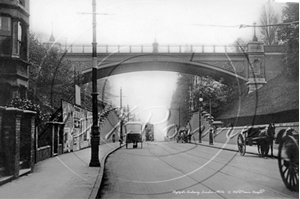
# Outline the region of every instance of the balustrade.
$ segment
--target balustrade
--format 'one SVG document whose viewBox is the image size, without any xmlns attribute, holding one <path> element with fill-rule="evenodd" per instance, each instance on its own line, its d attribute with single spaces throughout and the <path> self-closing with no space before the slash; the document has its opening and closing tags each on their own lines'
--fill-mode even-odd
<svg viewBox="0 0 300 199">
<path fill-rule="evenodd" d="M 161 53 L 238 53 L 242 52 L 239 47 L 235 46 L 223 45 L 192 45 L 188 46 L 176 45 L 159 45 L 158 48 L 158 52 Z M 97 52 L 100 53 L 152 53 L 154 48 L 150 45 L 97 45 Z M 65 48 L 71 53 L 92 53 L 92 45 L 81 45 L 71 44 L 73 45 L 65 46 Z"/>
</svg>

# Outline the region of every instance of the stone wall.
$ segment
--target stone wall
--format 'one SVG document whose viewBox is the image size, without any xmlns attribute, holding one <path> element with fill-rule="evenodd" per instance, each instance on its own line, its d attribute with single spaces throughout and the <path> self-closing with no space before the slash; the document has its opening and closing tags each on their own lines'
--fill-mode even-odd
<svg viewBox="0 0 300 199">
<path fill-rule="evenodd" d="M 42 161 L 51 157 L 51 146 L 48 145 L 48 146 L 41 147 L 37 149 L 36 158 L 36 162 L 38 162 Z"/>
</svg>

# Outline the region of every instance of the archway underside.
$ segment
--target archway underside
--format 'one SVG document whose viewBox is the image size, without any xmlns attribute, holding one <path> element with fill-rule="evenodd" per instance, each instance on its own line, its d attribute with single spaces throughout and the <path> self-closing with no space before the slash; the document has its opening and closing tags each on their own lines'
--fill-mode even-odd
<svg viewBox="0 0 300 199">
<path fill-rule="evenodd" d="M 242 75 L 213 66 L 203 63 L 198 63 L 200 62 L 194 63 L 176 62 L 166 61 L 146 61 L 141 62 L 122 62 L 106 64 L 98 67 L 97 72 L 97 79 L 100 79 L 111 76 L 121 74 L 133 72 L 152 71 L 165 71 L 182 73 L 200 76 L 210 76 L 215 79 L 218 80 L 222 78 L 224 81 L 224 83 L 235 82 L 237 81 L 246 83 L 247 81 L 246 77 L 242 76 Z M 87 83 L 92 81 L 92 68 L 82 71 L 83 77 L 83 83 Z"/>
</svg>

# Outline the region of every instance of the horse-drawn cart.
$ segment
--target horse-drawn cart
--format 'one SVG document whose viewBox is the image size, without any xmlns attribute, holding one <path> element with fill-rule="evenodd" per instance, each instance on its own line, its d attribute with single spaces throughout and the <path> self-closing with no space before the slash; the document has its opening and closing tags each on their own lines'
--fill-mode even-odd
<svg viewBox="0 0 300 199">
<path fill-rule="evenodd" d="M 279 137 L 278 160 L 279 170 L 284 183 L 289 190 L 295 191 L 299 191 L 299 133 L 292 129 L 289 129 L 282 131 L 284 133 L 279 132 L 280 138 Z"/>
<path fill-rule="evenodd" d="M 191 135 L 189 133 L 187 128 L 185 127 L 181 127 L 183 128 L 180 128 L 177 134 L 176 140 L 178 144 L 180 142 L 183 143 L 190 143 L 191 141 Z"/>
<path fill-rule="evenodd" d="M 275 129 L 275 125 L 271 124 L 267 127 L 252 127 L 246 130 L 241 132 L 238 136 L 237 141 L 238 148 L 240 155 L 244 156 L 246 152 L 246 145 L 253 146 L 253 145 L 257 145 L 259 155 L 264 157 L 268 154 L 269 150 L 269 148 L 274 139 Z M 272 150 L 272 154 L 273 156 L 273 152 Z"/>
<path fill-rule="evenodd" d="M 128 148 L 128 144 L 131 143 L 133 143 L 133 148 L 137 148 L 138 142 L 140 142 L 141 143 L 141 147 L 142 149 L 142 141 L 143 143 L 142 134 L 142 124 L 139 122 L 128 122 L 123 126 L 125 126 L 126 140 L 126 149 Z"/>
</svg>

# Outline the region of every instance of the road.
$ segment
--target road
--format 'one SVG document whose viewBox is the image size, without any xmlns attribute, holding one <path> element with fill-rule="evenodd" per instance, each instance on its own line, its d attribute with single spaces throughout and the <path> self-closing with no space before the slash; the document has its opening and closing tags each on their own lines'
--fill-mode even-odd
<svg viewBox="0 0 300 199">
<path fill-rule="evenodd" d="M 134 150 L 131 144 L 129 149 L 123 147 L 108 157 L 105 167 L 105 173 L 101 190 L 101 198 L 299 198 L 299 193 L 289 191 L 284 185 L 279 172 L 277 160 L 270 158 L 266 159 L 253 155 L 240 156 L 238 153 L 194 144 L 190 144 L 170 142 L 143 142 L 143 149 L 139 146 Z"/>
</svg>

